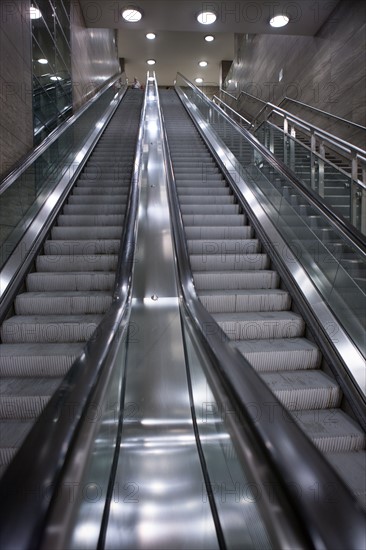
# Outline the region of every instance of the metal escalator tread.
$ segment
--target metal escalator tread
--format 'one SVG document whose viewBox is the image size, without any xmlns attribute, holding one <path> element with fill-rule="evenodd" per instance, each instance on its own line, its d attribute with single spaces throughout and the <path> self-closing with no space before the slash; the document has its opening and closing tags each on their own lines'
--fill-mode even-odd
<svg viewBox="0 0 366 550">
<path fill-rule="evenodd" d="M 57 218 L 56 222 L 43 246 L 43 252 L 36 258 L 34 269 L 26 278 L 24 291 L 16 297 L 13 309 L 14 315 L 5 320 L 0 330 L 0 474 L 4 471 L 36 419 L 62 380 L 73 362 L 81 353 L 86 341 L 93 334 L 112 301 L 112 293 L 130 186 L 142 99 L 142 94 L 134 94 L 128 91 L 97 144 Z"/>
<path fill-rule="evenodd" d="M 360 453 L 364 453 L 366 442 L 364 431 L 340 408 L 342 393 L 336 381 L 321 369 L 323 355 L 317 345 L 306 337 L 306 327 L 303 318 L 293 311 L 290 294 L 282 289 L 279 274 L 271 268 L 270 261 L 256 238 L 244 212 L 240 212 L 235 196 L 220 172 L 212 172 L 212 160 L 207 155 L 210 151 L 202 141 L 196 140 L 194 163 L 191 158 L 193 136 L 199 134 L 174 91 L 161 90 L 161 100 L 176 179 L 177 189 L 195 286 L 199 298 L 231 340 L 230 344 L 238 349 L 280 400 L 290 410 L 295 420 L 315 443 L 340 470 L 343 455 L 348 457 L 348 469 L 342 469 L 342 477 L 355 490 L 357 483 L 348 481 L 353 462 L 361 485 L 366 468 L 361 466 Z M 229 205 L 237 205 L 236 212 L 217 214 L 217 207 L 221 204 L 224 209 Z M 365 489 L 358 491 L 360 500 L 365 500 Z M 184 163 L 189 169 L 189 179 L 184 169 Z M 227 202 L 228 195 L 233 202 Z M 201 163 L 196 162 L 201 155 Z M 205 169 L 209 163 L 210 171 Z"/>
</svg>

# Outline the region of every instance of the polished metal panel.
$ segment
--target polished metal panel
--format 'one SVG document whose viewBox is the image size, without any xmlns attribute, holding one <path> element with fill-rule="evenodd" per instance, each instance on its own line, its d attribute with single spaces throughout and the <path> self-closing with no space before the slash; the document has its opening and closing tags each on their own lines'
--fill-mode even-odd
<svg viewBox="0 0 366 550">
<path fill-rule="evenodd" d="M 115 482 L 117 497 L 112 500 L 105 544 L 108 549 L 158 548 L 165 549 L 179 548 L 210 549 L 218 548 L 215 527 L 208 500 L 202 498 L 204 482 L 193 429 L 187 382 L 169 213 L 157 102 L 154 87 L 150 81 L 146 114 L 141 197 L 135 266 L 131 331 L 127 353 L 125 408 L 131 410 L 124 420 L 120 453 Z"/>
</svg>

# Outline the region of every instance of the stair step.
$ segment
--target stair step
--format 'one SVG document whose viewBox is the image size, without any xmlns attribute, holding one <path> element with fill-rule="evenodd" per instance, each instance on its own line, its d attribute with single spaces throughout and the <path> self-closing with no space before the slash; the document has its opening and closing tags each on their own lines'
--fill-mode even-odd
<svg viewBox="0 0 366 550">
<path fill-rule="evenodd" d="M 293 414 L 295 420 L 306 434 L 307 434 L 322 452 L 347 452 L 358 451 L 364 449 L 366 444 L 366 436 L 362 429 L 347 415 L 340 409 L 325 409 L 320 410 L 308 410 L 294 411 Z"/>
<path fill-rule="evenodd" d="M 212 314 L 214 318 L 231 340 L 250 340 L 278 338 L 293 338 L 302 336 L 305 329 L 305 323 L 301 316 L 291 311 L 277 311 L 275 312 L 219 313 Z"/>
<path fill-rule="evenodd" d="M 28 292 L 20 294 L 16 297 L 15 304 L 15 311 L 16 315 L 67 315 L 98 314 L 105 313 L 112 303 L 112 297 L 110 292 L 100 291 L 102 292 L 78 292 L 74 291 L 62 292 Z"/>
<path fill-rule="evenodd" d="M 62 381 L 60 378 L 2 378 L 0 386 L 0 419 L 12 419 L 23 420 L 34 419 L 38 417 Z"/>
<path fill-rule="evenodd" d="M 279 284 L 279 277 L 277 272 L 270 270 L 263 270 L 259 271 L 240 271 L 206 272 L 194 273 L 194 279 L 195 285 L 198 291 L 205 290 L 218 290 L 222 289 L 226 290 L 261 289 L 268 289 L 277 288 Z"/>
<path fill-rule="evenodd" d="M 190 263 L 193 272 L 200 271 L 229 271 L 256 270 L 269 269 L 270 262 L 267 254 L 255 253 L 257 254 L 241 254 L 212 255 L 204 254 L 190 255 Z"/>
<path fill-rule="evenodd" d="M 260 246 L 258 239 L 196 239 L 194 240 L 188 239 L 187 242 L 188 249 L 190 254 L 197 255 L 199 254 L 203 256 L 214 255 L 219 255 L 224 259 L 225 255 L 229 254 L 234 254 L 240 257 L 247 254 L 254 254 L 259 252 Z"/>
<path fill-rule="evenodd" d="M 336 381 L 321 371 L 317 370 L 307 370 L 305 371 L 291 371 L 271 373 L 261 373 L 262 378 L 285 407 L 292 411 L 311 409 L 332 408 L 339 407 L 342 397 L 342 393 Z"/>
<path fill-rule="evenodd" d="M 320 350 L 314 343 L 304 338 L 278 338 L 270 340 L 246 340 L 233 342 L 232 346 L 236 347 L 252 366 L 259 372 L 272 372 L 293 370 L 314 369 L 319 368 L 322 357 Z"/>
<path fill-rule="evenodd" d="M 183 221 L 184 225 L 191 226 L 199 225 L 202 226 L 210 226 L 214 225 L 221 226 L 235 226 L 246 225 L 247 221 L 246 215 L 242 214 L 216 214 L 206 215 L 192 214 L 194 215 L 187 214 L 183 214 Z"/>
<path fill-rule="evenodd" d="M 15 344 L 0 344 L 0 375 L 3 377 L 61 377 L 65 376 L 73 362 L 81 353 L 84 347 L 84 343 L 49 344 L 31 343 L 26 344 L 19 343 Z"/>
<path fill-rule="evenodd" d="M 240 208 L 238 204 L 208 204 L 204 205 L 196 204 L 181 204 L 180 208 L 183 215 L 192 215 L 205 216 L 209 214 L 212 215 L 232 215 L 239 214 Z"/>
<path fill-rule="evenodd" d="M 349 452 L 327 453 L 326 456 L 328 460 L 340 475 L 359 501 L 362 507 L 366 510 L 366 478 L 365 474 L 366 466 L 366 451 L 359 451 L 357 452 Z"/>
<path fill-rule="evenodd" d="M 120 247 L 120 240 L 116 239 L 82 240 L 59 240 L 55 239 L 46 241 L 44 245 L 44 253 L 47 255 L 80 255 L 88 257 L 98 254 L 114 255 L 119 253 Z"/>
<path fill-rule="evenodd" d="M 73 342 L 75 343 L 87 341 L 92 335 L 102 319 L 102 315 L 97 314 L 81 315 L 56 315 L 24 316 L 18 315 L 10 318 L 5 321 L 1 328 L 1 334 L 2 342 L 6 344 L 11 343 L 62 343 Z"/>
<path fill-rule="evenodd" d="M 211 313 L 228 313 L 258 311 L 275 311 L 288 310 L 291 306 L 291 298 L 288 292 L 277 289 L 263 290 L 222 290 L 200 291 L 199 296 L 200 300 L 206 309 Z"/>
<path fill-rule="evenodd" d="M 233 195 L 226 194 L 222 195 L 215 195 L 211 194 L 207 195 L 189 195 L 180 195 L 179 200 L 180 204 L 184 206 L 191 205 L 197 206 L 202 205 L 227 205 L 234 204 L 235 199 Z"/>
<path fill-rule="evenodd" d="M 57 222 L 59 226 L 97 226 L 95 225 L 111 226 L 122 225 L 124 221 L 124 215 L 63 215 L 58 215 Z"/>
<path fill-rule="evenodd" d="M 52 239 L 59 240 L 68 240 L 73 239 L 77 240 L 82 239 L 88 241 L 92 239 L 102 240 L 107 239 L 107 240 L 111 239 L 120 240 L 122 233 L 122 227 L 119 225 L 115 226 L 98 226 L 92 227 L 54 226 L 51 231 Z"/>
<path fill-rule="evenodd" d="M 10 463 L 18 449 L 20 447 L 33 425 L 33 421 L 31 421 L 2 420 L 0 423 L 0 466 L 6 466 Z"/>
<path fill-rule="evenodd" d="M 251 226 L 247 225 L 237 226 L 198 226 L 192 226 L 186 225 L 185 230 L 186 236 L 188 240 L 199 239 L 197 240 L 210 239 L 249 239 L 253 237 L 254 232 Z"/>
<path fill-rule="evenodd" d="M 84 272 L 89 271 L 101 271 L 106 272 L 111 271 L 115 271 L 118 263 L 118 256 L 115 254 L 90 254 L 86 255 L 41 255 L 36 258 L 36 269 L 40 272 L 67 272 L 80 271 Z"/>
<path fill-rule="evenodd" d="M 210 187 L 201 186 L 197 187 L 190 187 L 180 187 L 178 190 L 178 194 L 181 202 L 184 197 L 192 197 L 196 196 L 201 197 L 203 193 L 205 196 L 213 196 L 218 197 L 229 196 L 233 196 L 229 187 L 215 186 L 214 188 Z"/>
<path fill-rule="evenodd" d="M 31 292 L 43 292 L 66 291 L 112 291 L 115 281 L 115 274 L 111 272 L 107 273 L 94 272 L 86 271 L 88 272 L 50 273 L 30 273 L 27 277 L 27 290 Z"/>
<path fill-rule="evenodd" d="M 66 215 L 114 215 L 125 214 L 127 206 L 126 204 L 114 204 L 116 205 L 108 204 L 109 205 L 101 204 L 87 204 L 65 204 L 63 208 L 63 213 Z"/>
</svg>

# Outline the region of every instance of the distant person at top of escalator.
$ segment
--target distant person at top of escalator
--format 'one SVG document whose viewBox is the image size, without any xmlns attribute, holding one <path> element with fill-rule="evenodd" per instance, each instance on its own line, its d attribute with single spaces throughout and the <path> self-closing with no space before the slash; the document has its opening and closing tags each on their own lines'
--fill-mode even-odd
<svg viewBox="0 0 366 550">
<path fill-rule="evenodd" d="M 131 89 L 142 89 L 142 85 L 141 84 L 136 78 L 137 77 L 135 77 L 131 87 L 133 88 Z"/>
</svg>

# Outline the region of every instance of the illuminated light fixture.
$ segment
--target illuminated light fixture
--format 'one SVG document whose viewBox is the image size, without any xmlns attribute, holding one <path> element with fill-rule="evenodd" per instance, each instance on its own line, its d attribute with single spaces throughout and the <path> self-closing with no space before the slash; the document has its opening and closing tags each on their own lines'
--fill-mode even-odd
<svg viewBox="0 0 366 550">
<path fill-rule="evenodd" d="M 154 40 L 156 37 L 155 33 L 147 33 L 146 36 L 146 38 L 150 40 Z"/>
<path fill-rule="evenodd" d="M 122 10 L 122 16 L 125 20 L 125 21 L 133 23 L 140 21 L 142 18 L 142 14 L 141 10 L 133 6 L 128 6 Z"/>
<path fill-rule="evenodd" d="M 37 63 L 43 64 L 47 64 L 48 62 L 48 60 L 44 58 L 41 58 L 37 60 L 39 62 Z"/>
<path fill-rule="evenodd" d="M 32 5 L 30 8 L 30 19 L 34 20 L 42 17 L 41 11 L 37 8 Z"/>
<path fill-rule="evenodd" d="M 197 15 L 197 19 L 199 23 L 205 25 L 209 25 L 215 22 L 217 18 L 216 14 L 214 12 L 208 11 L 203 11 Z"/>
<path fill-rule="evenodd" d="M 156 63 L 157 62 L 153 59 L 149 59 L 146 61 L 148 65 L 155 65 Z"/>
<path fill-rule="evenodd" d="M 278 28 L 286 26 L 289 22 L 289 17 L 288 17 L 284 15 L 278 15 L 271 18 L 270 23 L 271 26 L 275 28 Z"/>
<path fill-rule="evenodd" d="M 203 83 L 203 79 L 200 77 L 199 77 L 195 79 L 195 82 L 199 84 L 202 83 Z"/>
<path fill-rule="evenodd" d="M 154 77 L 150 77 L 152 76 L 148 77 L 148 81 L 151 82 L 153 82 L 155 80 Z"/>
<path fill-rule="evenodd" d="M 207 61 L 200 61 L 199 64 L 200 67 L 207 67 L 208 63 Z"/>
<path fill-rule="evenodd" d="M 210 42 L 214 41 L 215 39 L 216 38 L 212 35 L 206 35 L 205 37 L 205 41 Z"/>
<path fill-rule="evenodd" d="M 58 76 L 52 76 L 51 75 L 50 80 L 55 81 L 59 81 L 63 80 L 62 77 Z"/>
</svg>

